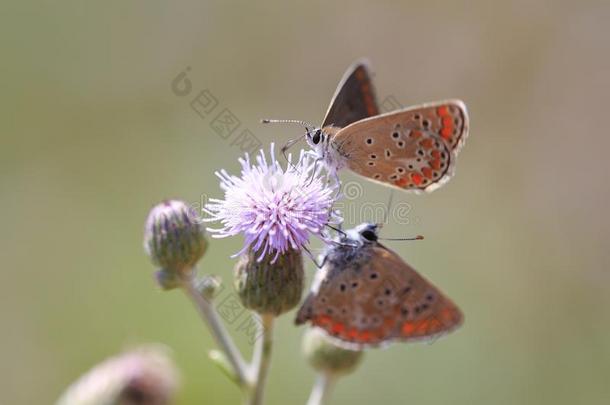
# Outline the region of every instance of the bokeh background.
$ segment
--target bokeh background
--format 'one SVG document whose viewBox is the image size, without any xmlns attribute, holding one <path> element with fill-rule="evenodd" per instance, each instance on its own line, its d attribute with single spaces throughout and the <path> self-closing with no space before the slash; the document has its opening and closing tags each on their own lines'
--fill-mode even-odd
<svg viewBox="0 0 610 405">
<path fill-rule="evenodd" d="M 466 101 L 471 115 L 471 135 L 459 158 L 457 176 L 444 188 L 428 196 L 401 195 L 397 200 L 412 204 L 409 223 L 384 227 L 385 236 L 426 235 L 425 242 L 388 244 L 444 290 L 463 308 L 467 321 L 459 331 L 433 344 L 398 345 L 368 353 L 362 367 L 337 385 L 332 404 L 409 403 L 416 404 L 603 404 L 610 399 L 610 286 L 608 152 L 610 148 L 608 92 L 610 88 L 610 5 L 607 1 L 423 2 L 264 2 L 182 1 L 33 2 L 14 0 L 0 4 L 0 90 L 0 254 L 2 266 L 0 274 L 0 404 L 43 404 L 53 402 L 70 382 L 100 360 L 136 343 L 161 342 L 171 347 L 184 378 L 178 404 L 239 402 L 239 392 L 205 357 L 214 344 L 183 294 L 159 292 L 152 279 L 153 269 L 142 250 L 142 226 L 150 206 L 170 196 L 197 204 L 206 196 L 221 196 L 213 171 L 221 167 L 235 172 L 240 149 L 211 130 L 212 116 L 201 118 L 188 105 L 193 96 L 179 97 L 171 91 L 171 81 L 188 66 L 194 91 L 207 89 L 219 100 L 217 111 L 227 107 L 265 145 L 300 135 L 300 127 L 259 125 L 262 117 L 297 118 L 320 123 L 339 78 L 354 59 L 365 56 L 372 62 L 379 101 L 391 95 L 403 105 L 456 97 Z M 280 318 L 267 398 L 269 404 L 305 403 L 315 375 L 300 356 L 302 328 L 293 327 L 294 312 Z M 233 253 L 241 240 L 214 240 L 200 267 L 201 272 L 220 274 L 230 286 Z M 352 204 L 387 200 L 387 189 L 364 183 L 363 195 Z M 234 332 L 241 348 L 249 354 L 247 338 Z M 350 225 L 368 218 L 350 218 Z"/>
</svg>

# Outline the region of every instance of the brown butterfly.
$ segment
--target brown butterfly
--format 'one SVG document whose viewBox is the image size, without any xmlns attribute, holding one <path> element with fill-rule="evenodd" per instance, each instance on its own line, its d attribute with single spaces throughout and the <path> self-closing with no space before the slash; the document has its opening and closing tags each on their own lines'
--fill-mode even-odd
<svg viewBox="0 0 610 405">
<path fill-rule="evenodd" d="M 330 174 L 338 180 L 337 172 L 343 167 L 366 178 L 382 184 L 413 192 L 432 191 L 446 183 L 454 174 L 456 157 L 468 134 L 468 115 L 464 103 L 459 100 L 448 100 L 411 107 L 379 115 L 373 87 L 366 62 L 360 60 L 349 68 L 340 83 L 332 99 L 321 128 L 315 128 L 301 121 L 287 120 L 266 120 L 262 122 L 298 122 L 306 127 L 306 140 L 319 160 L 324 162 Z"/>
<path fill-rule="evenodd" d="M 364 223 L 353 229 L 341 233 L 335 243 L 329 244 L 323 258 L 323 266 L 317 273 L 310 292 L 297 314 L 296 324 L 310 323 L 323 329 L 340 344 L 348 348 L 359 349 L 378 346 L 394 341 L 410 341 L 431 339 L 447 333 L 459 327 L 463 320 L 463 315 L 456 305 L 433 285 L 406 263 L 395 253 L 378 242 L 378 225 Z"/>
</svg>

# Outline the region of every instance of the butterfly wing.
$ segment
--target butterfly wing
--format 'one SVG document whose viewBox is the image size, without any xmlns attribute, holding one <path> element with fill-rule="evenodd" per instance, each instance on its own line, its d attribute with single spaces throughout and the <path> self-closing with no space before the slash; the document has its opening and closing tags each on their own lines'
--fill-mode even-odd
<svg viewBox="0 0 610 405">
<path fill-rule="evenodd" d="M 365 119 L 354 123 L 338 131 L 332 139 L 332 146 L 346 162 L 348 168 L 360 175 L 387 185 L 410 191 L 432 191 L 446 183 L 453 175 L 456 157 L 468 134 L 468 115 L 464 103 L 458 100 L 448 100 L 409 108 Z"/>
<path fill-rule="evenodd" d="M 395 340 L 406 341 L 430 339 L 447 333 L 456 328 L 462 323 L 463 317 L 456 305 L 433 285 L 402 260 L 397 254 L 379 244 L 375 244 L 369 247 L 363 247 L 356 256 L 346 260 L 329 260 L 321 272 L 318 280 L 297 314 L 296 323 L 301 324 L 308 321 L 313 325 L 322 328 L 339 343 L 349 348 L 358 349 L 378 346 Z"/>
<path fill-rule="evenodd" d="M 368 117 L 378 115 L 379 111 L 371 78 L 366 61 L 360 60 L 349 67 L 341 80 L 331 101 L 323 122 L 322 127 L 332 126 L 337 127 L 344 127 L 352 123 Z"/>
</svg>

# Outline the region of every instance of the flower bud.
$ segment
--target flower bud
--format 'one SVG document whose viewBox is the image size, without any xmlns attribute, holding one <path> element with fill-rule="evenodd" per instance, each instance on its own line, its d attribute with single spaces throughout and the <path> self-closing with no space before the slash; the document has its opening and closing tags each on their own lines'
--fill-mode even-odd
<svg viewBox="0 0 610 405">
<path fill-rule="evenodd" d="M 206 275 L 196 280 L 196 288 L 200 293 L 206 300 L 211 300 L 215 298 L 223 288 L 222 281 L 220 277 L 215 275 Z"/>
<path fill-rule="evenodd" d="M 165 269 L 161 269 L 155 273 L 155 278 L 158 284 L 162 289 L 166 290 L 170 290 L 179 287 L 181 282 L 180 278 L 176 272 L 169 271 Z"/>
<path fill-rule="evenodd" d="M 257 261 L 259 254 L 250 250 L 242 256 L 235 267 L 235 287 L 244 306 L 262 315 L 269 314 L 277 316 L 294 308 L 300 301 L 304 285 L 304 271 L 303 260 L 301 252 L 293 249 L 287 251 L 276 258 L 274 254 L 264 256 L 261 261 Z"/>
<path fill-rule="evenodd" d="M 150 212 L 145 225 L 144 244 L 145 249 L 154 264 L 161 268 L 157 275 L 157 279 L 162 288 L 168 289 L 175 288 L 179 279 L 185 272 L 189 272 L 203 255 L 207 247 L 207 242 L 205 238 L 205 230 L 197 213 L 184 202 L 176 200 L 169 200 L 155 206 Z"/>
<path fill-rule="evenodd" d="M 95 367 L 69 387 L 55 405 L 168 405 L 172 403 L 178 384 L 178 373 L 166 349 L 160 346 L 144 346 L 109 359 Z"/>
<path fill-rule="evenodd" d="M 305 333 L 303 340 L 303 352 L 310 364 L 316 371 L 329 374 L 335 376 L 343 375 L 351 373 L 361 361 L 363 355 L 362 351 L 349 350 L 340 347 L 333 343 L 323 331 L 318 328 L 310 328 Z"/>
</svg>

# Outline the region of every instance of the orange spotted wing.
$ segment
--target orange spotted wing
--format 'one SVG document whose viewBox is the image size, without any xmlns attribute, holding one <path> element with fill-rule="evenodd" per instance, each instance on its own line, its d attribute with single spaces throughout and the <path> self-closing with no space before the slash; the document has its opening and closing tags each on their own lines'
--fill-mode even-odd
<svg viewBox="0 0 610 405">
<path fill-rule="evenodd" d="M 378 346 L 394 341 L 428 340 L 445 334 L 459 327 L 463 320 L 463 315 L 457 306 L 429 281 L 419 274 L 395 253 L 377 242 L 376 232 L 367 223 L 346 234 L 356 235 L 343 240 L 340 244 L 329 246 L 324 265 L 317 275 L 310 293 L 299 310 L 296 319 L 297 324 L 308 322 L 323 329 L 339 343 L 349 348 L 358 349 Z"/>
<path fill-rule="evenodd" d="M 375 181 L 409 191 L 432 191 L 444 184 L 452 177 L 457 155 L 468 134 L 468 115 L 464 103 L 458 100 L 448 100 L 404 109 L 364 119 L 353 123 L 335 132 L 332 137 L 331 146 L 344 160 L 348 168 L 358 174 Z"/>
</svg>

